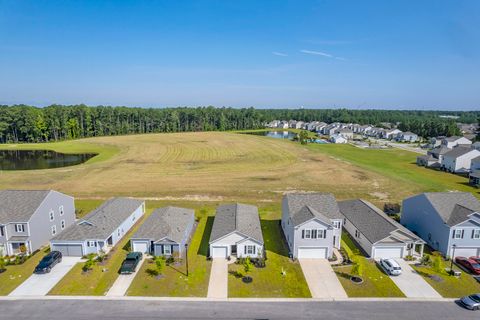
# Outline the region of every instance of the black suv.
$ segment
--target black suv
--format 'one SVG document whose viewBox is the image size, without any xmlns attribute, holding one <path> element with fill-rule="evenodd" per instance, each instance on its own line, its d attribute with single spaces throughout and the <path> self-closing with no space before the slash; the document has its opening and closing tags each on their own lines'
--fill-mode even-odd
<svg viewBox="0 0 480 320">
<path fill-rule="evenodd" d="M 36 267 L 34 271 L 34 273 L 49 273 L 54 266 L 62 261 L 62 256 L 61 252 L 57 251 L 52 251 L 43 258 Z"/>
</svg>

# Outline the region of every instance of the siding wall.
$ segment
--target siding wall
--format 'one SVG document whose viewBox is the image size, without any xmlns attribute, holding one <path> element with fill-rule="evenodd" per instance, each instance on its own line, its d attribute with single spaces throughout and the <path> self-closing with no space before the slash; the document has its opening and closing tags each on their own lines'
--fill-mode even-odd
<svg viewBox="0 0 480 320">
<path fill-rule="evenodd" d="M 361 233 L 359 237 L 355 237 L 355 231 L 357 230 L 353 224 L 346 218 L 345 219 L 344 228 L 351 236 L 361 247 L 367 254 L 371 257 L 373 253 L 372 248 L 372 243 L 362 234 Z"/>
<path fill-rule="evenodd" d="M 480 248 L 480 239 L 472 239 L 472 231 L 480 229 L 480 219 L 473 219 L 466 221 L 463 223 L 451 228 L 449 235 L 449 247 L 448 252 L 444 253 L 448 256 L 452 256 L 453 252 L 452 247 L 455 244 L 457 248 L 468 247 L 475 247 Z M 453 239 L 454 230 L 458 229 L 463 230 L 463 239 Z"/>
<path fill-rule="evenodd" d="M 243 241 L 237 245 L 237 256 L 240 257 L 249 257 L 253 258 L 262 257 L 263 253 L 263 246 L 254 241 L 250 240 L 252 239 L 246 239 L 248 240 Z M 246 254 L 245 251 L 245 246 L 255 246 L 255 254 Z"/>
<path fill-rule="evenodd" d="M 246 237 L 237 233 L 233 233 L 225 237 L 220 239 L 210 244 L 210 253 L 212 253 L 212 247 L 216 247 L 225 246 L 227 247 L 227 256 L 231 256 L 231 247 L 232 245 L 236 245 L 239 241 L 246 239 Z M 238 246 L 237 248 L 237 253 L 238 251 Z"/>
<path fill-rule="evenodd" d="M 294 243 L 294 258 L 298 257 L 298 247 L 323 247 L 327 248 L 327 256 L 328 258 L 332 257 L 333 251 L 333 239 L 334 229 L 328 229 L 326 225 L 315 220 L 312 220 L 302 225 L 295 228 Z M 317 229 L 327 230 L 326 237 L 325 239 L 302 239 L 302 229 Z"/>
</svg>

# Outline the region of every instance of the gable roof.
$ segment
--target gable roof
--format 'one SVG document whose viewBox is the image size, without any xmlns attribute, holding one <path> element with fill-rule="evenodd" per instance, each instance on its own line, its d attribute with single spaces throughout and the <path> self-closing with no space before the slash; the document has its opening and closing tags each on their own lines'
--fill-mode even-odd
<svg viewBox="0 0 480 320">
<path fill-rule="evenodd" d="M 463 192 L 434 192 L 423 194 L 439 215 L 443 221 L 445 223 L 451 227 L 468 219 L 468 215 L 474 212 L 480 212 L 480 203 L 471 193 Z"/>
<path fill-rule="evenodd" d="M 290 193 L 290 194 L 285 195 L 289 214 L 295 227 L 296 226 L 314 218 L 318 218 L 319 220 L 326 221 L 331 225 L 330 219 L 342 219 L 342 217 L 335 198 L 333 194 L 329 193 Z"/>
<path fill-rule="evenodd" d="M 167 238 L 178 243 L 181 243 L 185 235 L 187 228 L 194 220 L 194 210 L 190 209 L 168 206 L 170 207 L 159 208 L 152 212 L 152 213 L 139 228 L 132 238 L 135 239 L 149 239 L 153 241 L 157 241 L 162 239 Z"/>
<path fill-rule="evenodd" d="M 263 244 L 264 243 L 257 206 L 236 203 L 236 204 L 221 205 L 217 209 L 210 237 L 210 242 L 215 241 L 231 233 L 236 231 Z"/>
<path fill-rule="evenodd" d="M 477 151 L 478 153 L 478 150 L 473 149 L 469 147 L 467 147 L 457 146 L 448 152 L 444 154 L 444 157 L 448 157 L 457 158 L 466 154 L 470 152 L 474 152 Z"/>
<path fill-rule="evenodd" d="M 448 147 L 441 145 L 443 146 L 439 146 L 429 151 L 428 153 L 432 154 L 437 156 L 437 159 L 439 155 L 443 155 L 451 150 L 450 148 L 446 148 Z"/>
<path fill-rule="evenodd" d="M 52 239 L 55 240 L 75 240 L 82 241 L 90 239 L 97 239 L 102 240 L 106 239 L 137 209 L 144 203 L 144 201 L 130 198 L 111 198 L 98 207 L 81 219 L 75 224 L 69 227 Z"/>
<path fill-rule="evenodd" d="M 4 224 L 12 222 L 25 222 L 29 221 L 31 217 L 51 191 L 52 190 L 2 190 L 0 193 L 0 224 Z"/>
<path fill-rule="evenodd" d="M 381 240 L 392 241 L 388 239 L 391 237 L 398 239 L 406 238 L 416 241 L 422 241 L 421 239 L 403 226 L 389 217 L 378 208 L 369 202 L 361 199 L 354 200 L 340 201 L 338 204 L 341 212 L 372 244 Z"/>
</svg>

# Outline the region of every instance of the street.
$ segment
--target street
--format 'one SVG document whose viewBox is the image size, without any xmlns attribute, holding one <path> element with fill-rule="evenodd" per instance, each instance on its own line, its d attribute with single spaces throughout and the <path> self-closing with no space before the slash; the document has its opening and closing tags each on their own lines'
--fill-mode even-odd
<svg viewBox="0 0 480 320">
<path fill-rule="evenodd" d="M 90 319 L 206 319 L 327 319 L 331 320 L 342 319 L 354 320 L 358 319 L 375 320 L 394 319 L 398 320 L 455 319 L 478 319 L 480 312 L 475 312 L 462 309 L 453 302 L 364 301 L 321 302 L 315 301 L 287 302 L 249 302 L 243 301 L 227 302 L 193 301 L 118 300 L 85 300 L 63 299 L 61 300 L 0 300 L 0 319 L 4 320 L 37 319 L 67 319 L 71 320 Z"/>
</svg>

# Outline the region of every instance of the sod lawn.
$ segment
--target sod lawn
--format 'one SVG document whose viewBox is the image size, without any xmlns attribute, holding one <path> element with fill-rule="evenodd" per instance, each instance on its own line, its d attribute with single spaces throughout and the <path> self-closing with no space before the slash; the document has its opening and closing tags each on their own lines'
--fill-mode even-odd
<svg viewBox="0 0 480 320">
<path fill-rule="evenodd" d="M 344 266 L 334 267 L 334 270 L 347 294 L 350 297 L 406 297 L 403 293 L 395 284 L 381 269 L 373 260 L 365 258 L 361 253 L 357 255 L 358 262 L 363 266 L 363 283 L 356 284 L 350 280 L 350 276 L 351 266 Z M 345 233 L 343 233 L 341 246 L 344 247 L 347 252 L 359 252 L 359 249 L 352 239 Z"/>
<path fill-rule="evenodd" d="M 12 265 L 6 266 L 6 271 L 0 273 L 0 296 L 4 296 L 9 294 L 17 287 L 30 277 L 33 273 L 35 267 L 38 263 L 45 255 L 48 249 L 43 249 L 35 253 L 24 263 L 20 265 Z"/>
</svg>

